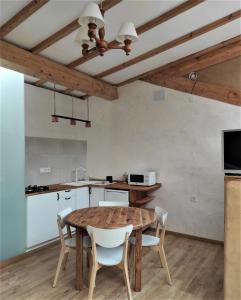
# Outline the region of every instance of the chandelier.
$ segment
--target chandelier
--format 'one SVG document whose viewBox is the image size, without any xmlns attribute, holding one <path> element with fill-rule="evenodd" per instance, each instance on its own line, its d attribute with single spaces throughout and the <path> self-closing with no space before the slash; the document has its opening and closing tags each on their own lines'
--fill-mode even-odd
<svg viewBox="0 0 241 300">
<path fill-rule="evenodd" d="M 109 49 L 119 49 L 123 50 L 128 56 L 131 51 L 131 43 L 137 41 L 138 37 L 133 22 L 124 22 L 120 28 L 116 40 L 122 44 L 118 45 L 114 43 L 109 43 L 104 39 L 105 35 L 105 30 L 104 26 L 105 24 L 103 16 L 104 16 L 104 11 L 95 3 L 89 3 L 83 11 L 78 21 L 81 26 L 78 32 L 76 39 L 77 42 L 81 43 L 82 47 L 82 55 L 85 57 L 90 53 L 97 50 L 101 57 L 103 56 L 105 51 Z"/>
</svg>

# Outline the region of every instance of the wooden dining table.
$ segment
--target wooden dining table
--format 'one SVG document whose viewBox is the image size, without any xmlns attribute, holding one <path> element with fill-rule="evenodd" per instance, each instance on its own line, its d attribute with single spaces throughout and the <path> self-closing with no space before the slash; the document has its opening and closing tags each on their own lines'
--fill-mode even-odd
<svg viewBox="0 0 241 300">
<path fill-rule="evenodd" d="M 76 289 L 80 291 L 83 287 L 83 236 L 86 230 L 87 224 L 95 227 L 107 229 L 123 227 L 132 224 L 133 226 L 133 230 L 132 234 L 137 239 L 134 247 L 135 255 L 135 273 L 134 290 L 138 292 L 141 291 L 142 262 L 142 231 L 156 222 L 156 216 L 154 210 L 132 207 L 94 207 L 90 208 L 87 208 L 76 210 L 65 217 L 66 224 L 76 228 Z"/>
</svg>

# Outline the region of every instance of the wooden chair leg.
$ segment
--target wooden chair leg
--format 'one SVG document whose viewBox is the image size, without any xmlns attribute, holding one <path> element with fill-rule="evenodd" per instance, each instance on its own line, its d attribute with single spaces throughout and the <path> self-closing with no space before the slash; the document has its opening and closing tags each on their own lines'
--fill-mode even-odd
<svg viewBox="0 0 241 300">
<path fill-rule="evenodd" d="M 165 253 L 163 246 L 160 246 L 159 248 L 159 252 L 158 250 L 160 257 L 160 258 L 162 265 L 164 268 L 166 273 L 166 277 L 169 285 L 172 285 L 172 281 L 170 275 L 168 266 L 166 258 Z"/>
<path fill-rule="evenodd" d="M 129 261 L 129 274 L 130 274 L 129 276 L 131 284 L 132 285 L 134 284 L 134 280 L 135 266 L 135 253 L 134 249 L 135 250 L 133 246 L 131 246 L 131 249 Z"/>
<path fill-rule="evenodd" d="M 124 263 L 124 269 L 123 267 L 125 282 L 127 287 L 128 299 L 128 300 L 132 300 L 132 298 L 130 284 L 129 278 L 128 269 L 127 263 Z"/>
<path fill-rule="evenodd" d="M 95 287 L 95 282 L 97 270 L 97 265 L 93 264 L 92 267 L 91 273 L 90 284 L 89 289 L 88 300 L 92 300 L 93 296 L 93 292 Z"/>
<path fill-rule="evenodd" d="M 65 254 L 63 260 L 62 269 L 65 270 L 66 268 L 66 266 L 68 258 L 69 252 L 68 252 L 66 253 Z"/>
<path fill-rule="evenodd" d="M 57 267 L 53 283 L 52 287 L 56 287 L 57 282 L 59 275 L 61 267 L 65 254 L 64 250 L 61 249 L 60 255 L 59 258 Z"/>
<path fill-rule="evenodd" d="M 91 276 L 92 266 L 93 268 L 92 263 L 93 265 L 92 261 L 92 258 L 91 249 L 88 249 L 87 252 L 87 258 L 88 274 L 88 283 L 87 285 L 89 288 L 90 284 Z"/>
</svg>

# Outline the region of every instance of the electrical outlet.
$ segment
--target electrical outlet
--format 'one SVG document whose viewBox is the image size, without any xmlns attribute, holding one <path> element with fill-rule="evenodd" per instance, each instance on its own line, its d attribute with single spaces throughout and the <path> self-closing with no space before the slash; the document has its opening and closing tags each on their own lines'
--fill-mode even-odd
<svg viewBox="0 0 241 300">
<path fill-rule="evenodd" d="M 198 202 L 198 199 L 196 195 L 192 195 L 190 201 L 194 203 Z"/>
<path fill-rule="evenodd" d="M 51 172 L 51 168 L 49 167 L 43 167 L 45 168 L 40 168 L 40 173 L 50 173 Z"/>
</svg>

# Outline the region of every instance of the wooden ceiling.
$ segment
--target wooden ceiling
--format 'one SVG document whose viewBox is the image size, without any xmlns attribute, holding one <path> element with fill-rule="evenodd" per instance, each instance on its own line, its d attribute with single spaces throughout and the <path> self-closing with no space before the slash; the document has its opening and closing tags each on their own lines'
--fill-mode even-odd
<svg viewBox="0 0 241 300">
<path fill-rule="evenodd" d="M 26 81 L 36 85 L 51 88 L 54 81 L 58 90 L 68 94 L 79 96 L 86 94 L 93 95 L 109 100 L 113 100 L 118 98 L 117 86 L 121 86 L 139 79 L 149 82 L 189 92 L 192 84 L 188 79 L 182 77 L 190 72 L 201 70 L 209 66 L 240 56 L 241 50 L 241 22 L 240 0 L 176 0 L 168 1 L 162 0 L 152 1 L 142 0 L 138 1 L 104 0 L 102 6 L 105 11 L 106 39 L 116 45 L 115 37 L 122 22 L 130 20 L 134 22 L 139 36 L 139 41 L 133 45 L 131 55 L 127 56 L 119 50 L 108 50 L 103 58 L 94 53 L 84 59 L 81 54 L 81 45 L 74 41 L 79 27 L 77 19 L 88 1 L 82 1 L 16 0 L 18 1 L 0 0 L 1 10 L 0 34 L 1 42 L 1 65 L 20 71 L 27 75 Z M 230 97 L 224 90 L 222 95 L 217 94 L 216 99 L 230 103 L 240 105 L 238 99 L 240 93 L 235 90 Z M 214 91 L 218 86 L 209 87 L 209 93 L 201 95 L 215 99 Z M 194 89 L 203 91 L 208 89 L 197 85 Z"/>
</svg>

